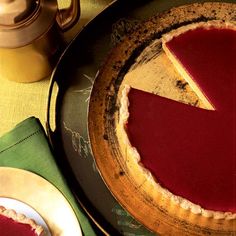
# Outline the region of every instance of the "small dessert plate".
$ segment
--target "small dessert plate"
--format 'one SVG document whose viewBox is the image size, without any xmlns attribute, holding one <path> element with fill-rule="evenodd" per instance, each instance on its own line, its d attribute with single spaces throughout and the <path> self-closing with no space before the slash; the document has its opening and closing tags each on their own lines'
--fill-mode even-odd
<svg viewBox="0 0 236 236">
<path fill-rule="evenodd" d="M 28 171 L 16 168 L 0 167 L 0 195 L 1 199 L 0 204 L 8 209 L 8 205 L 3 204 L 2 200 L 9 204 L 9 208 L 20 212 L 33 219 L 39 224 L 43 226 L 51 233 L 46 236 L 54 235 L 67 236 L 75 235 L 82 236 L 82 232 L 77 218 L 73 210 L 68 202 L 61 192 L 56 187 L 40 176 Z M 40 221 L 41 217 L 42 223 Z"/>
</svg>

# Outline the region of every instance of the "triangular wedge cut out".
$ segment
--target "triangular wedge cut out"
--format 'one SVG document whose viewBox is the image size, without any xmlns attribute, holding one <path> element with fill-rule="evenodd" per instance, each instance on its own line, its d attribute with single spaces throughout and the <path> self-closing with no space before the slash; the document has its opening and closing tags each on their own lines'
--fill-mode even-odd
<svg viewBox="0 0 236 236">
<path fill-rule="evenodd" d="M 164 49 L 176 69 L 189 83 L 201 99 L 205 101 L 206 106 L 209 110 L 197 108 L 152 94 L 131 88 L 128 94 L 129 105 L 128 109 L 129 115 L 125 127 L 131 146 L 136 148 L 140 156 L 142 165 L 151 172 L 158 183 L 175 195 L 179 196 L 207 210 L 236 213 L 236 140 L 235 136 L 236 130 L 235 114 L 236 110 L 236 33 L 235 25 L 220 22 L 194 24 L 180 29 L 164 37 Z"/>
</svg>

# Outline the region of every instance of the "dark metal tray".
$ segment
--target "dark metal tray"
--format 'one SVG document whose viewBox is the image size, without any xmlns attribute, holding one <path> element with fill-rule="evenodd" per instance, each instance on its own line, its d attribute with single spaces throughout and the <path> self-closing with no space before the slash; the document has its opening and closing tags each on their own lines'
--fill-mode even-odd
<svg viewBox="0 0 236 236">
<path fill-rule="evenodd" d="M 88 136 L 87 125 L 88 120 L 87 115 L 90 94 L 94 79 L 109 52 L 115 44 L 119 42 L 122 37 L 133 29 L 137 23 L 172 7 L 195 2 L 205 2 L 203 1 L 175 0 L 166 1 L 164 0 L 148 0 L 144 1 L 138 0 L 131 1 L 116 1 L 91 21 L 75 38 L 67 48 L 56 67 L 51 79 L 51 83 L 49 91 L 48 110 L 47 118 L 48 132 L 55 154 L 72 190 L 80 203 L 89 216 L 104 233 L 115 235 L 119 234 L 128 235 L 154 235 L 150 231 L 133 219 L 118 203 L 107 188 L 96 168 L 92 154 Z M 52 92 L 54 84 L 57 83 L 59 90 L 56 101 L 55 112 L 56 129 L 52 132 L 50 121 L 50 105 L 52 97 Z"/>
</svg>

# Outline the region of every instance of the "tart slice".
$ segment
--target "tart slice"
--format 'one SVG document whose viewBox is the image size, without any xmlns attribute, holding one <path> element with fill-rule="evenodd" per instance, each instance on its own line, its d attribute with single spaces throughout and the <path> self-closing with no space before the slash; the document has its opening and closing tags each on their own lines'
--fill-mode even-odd
<svg viewBox="0 0 236 236">
<path fill-rule="evenodd" d="M 236 171 L 235 160 L 235 122 L 236 111 L 235 107 L 236 97 L 236 29 L 234 24 L 216 21 L 191 24 L 180 28 L 168 34 L 163 37 L 163 49 L 177 71 L 189 84 L 208 109 L 201 109 L 132 88 L 125 88 L 121 100 L 120 121 L 124 128 L 124 139 L 133 156 L 140 162 L 145 174 L 147 169 L 157 182 L 157 186 L 163 194 L 175 200 L 182 207 L 195 213 L 216 218 L 236 219 L 236 188 L 235 175 Z"/>
<path fill-rule="evenodd" d="M 236 63 L 235 59 L 236 53 L 236 26 L 233 22 L 213 21 L 206 22 L 201 22 L 181 27 L 163 36 L 162 41 L 162 47 L 173 66 L 177 71 L 188 83 L 204 103 L 207 108 L 213 110 L 232 108 L 235 97 L 235 93 L 234 89 L 236 76 L 235 73 Z"/>
<path fill-rule="evenodd" d="M 0 207 L 0 235 L 3 236 L 11 236 L 15 235 L 20 236 L 43 236 L 44 234 L 44 230 L 42 226 L 38 225 L 34 222 L 34 220 L 27 218 L 25 215 L 17 213 L 13 210 L 6 209 L 5 207 L 1 206 Z"/>
</svg>

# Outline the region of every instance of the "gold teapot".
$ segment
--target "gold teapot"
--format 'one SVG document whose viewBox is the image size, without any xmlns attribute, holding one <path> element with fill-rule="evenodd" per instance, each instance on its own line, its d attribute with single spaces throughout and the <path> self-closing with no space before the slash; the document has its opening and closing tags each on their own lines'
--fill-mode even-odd
<svg viewBox="0 0 236 236">
<path fill-rule="evenodd" d="M 61 52 L 64 45 L 62 33 L 71 28 L 78 20 L 80 13 L 80 7 L 79 0 L 71 0 L 70 6 L 59 11 L 57 0 L 0 0 L 0 77 L 19 82 L 32 82 L 40 80 L 50 75 Z"/>
</svg>

